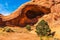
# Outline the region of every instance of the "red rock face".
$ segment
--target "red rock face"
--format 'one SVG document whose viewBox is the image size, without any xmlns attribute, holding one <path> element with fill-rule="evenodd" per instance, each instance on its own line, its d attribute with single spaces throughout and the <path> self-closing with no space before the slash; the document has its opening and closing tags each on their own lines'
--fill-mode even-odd
<svg viewBox="0 0 60 40">
<path fill-rule="evenodd" d="M 8 16 L 3 16 L 3 15 L 0 15 L 0 26 L 4 26 L 5 25 L 11 26 L 12 25 L 12 26 L 21 26 L 23 27 L 27 25 L 34 25 L 35 23 L 37 23 L 38 19 L 41 18 L 42 16 L 46 14 L 49 14 L 49 13 L 52 14 L 50 16 L 48 15 L 49 17 L 46 18 L 48 21 L 51 22 L 51 20 L 55 18 L 55 20 L 60 18 L 60 9 L 59 8 L 60 8 L 60 0 L 32 0 L 32 2 L 29 2 L 20 8 L 18 8 L 16 11 L 12 13 L 11 15 L 8 15 Z M 50 10 L 50 9 L 52 9 Z M 51 19 L 51 18 L 53 18 Z M 51 13 L 50 12 L 51 12 Z M 54 17 L 53 16 L 54 16 Z M 50 17 L 50 18 L 49 18 Z M 50 20 L 50 21 L 49 20 Z M 51 24 L 52 24 L 52 23 Z"/>
<path fill-rule="evenodd" d="M 38 20 L 38 18 L 42 17 L 43 15 L 48 14 L 50 12 L 50 9 L 49 8 L 46 8 L 42 6 L 38 6 L 38 5 L 27 5 L 21 10 L 21 14 L 19 14 L 19 16 L 16 15 L 15 14 L 12 14 L 18 17 L 13 18 L 5 21 L 3 21 L 3 17 L 2 18 L 0 18 L 0 27 L 1 25 L 4 26 L 4 25 L 7 25 L 10 26 L 13 25 L 13 26 L 22 26 L 23 27 L 27 25 L 34 25 L 35 23 L 37 23 Z M 19 11 L 18 12 L 20 13 Z M 14 16 L 11 16 L 14 17 Z M 4 23 L 4 22 L 6 22 Z M 16 13 L 17 14 L 17 13 Z M 8 16 L 7 16 L 8 17 Z"/>
<path fill-rule="evenodd" d="M 0 20 L 0 26 L 3 26 L 3 22 L 1 17 Z"/>
<path fill-rule="evenodd" d="M 21 18 L 19 22 L 20 27 L 21 26 L 26 26 L 27 24 L 31 25 L 35 25 L 33 24 L 37 23 L 38 19 L 39 18 L 46 14 L 47 14 L 51 11 L 49 10 L 48 12 L 48 8 L 42 7 L 40 7 L 36 5 L 29 5 L 25 6 L 22 10 Z M 24 24 L 25 25 L 23 25 L 23 24 Z"/>
<path fill-rule="evenodd" d="M 5 26 L 5 22 L 2 20 L 2 15 L 0 13 L 0 26 Z"/>
</svg>

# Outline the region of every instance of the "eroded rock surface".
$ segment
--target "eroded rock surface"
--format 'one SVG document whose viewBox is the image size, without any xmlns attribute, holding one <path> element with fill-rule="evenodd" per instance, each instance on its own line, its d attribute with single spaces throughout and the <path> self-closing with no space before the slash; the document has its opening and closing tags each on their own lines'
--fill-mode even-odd
<svg viewBox="0 0 60 40">
<path fill-rule="evenodd" d="M 1 19 L 1 21 L 7 22 L 5 24 L 5 25 L 9 25 L 18 26 L 26 26 L 27 24 L 32 25 L 33 25 L 38 22 L 38 18 L 42 17 L 44 15 L 49 13 L 50 11 L 50 9 L 43 6 L 40 6 L 32 4 L 28 4 L 21 10 L 21 14 L 17 15 L 19 16 L 15 15 L 16 14 L 18 13 L 13 13 L 13 16 L 9 15 L 12 17 L 6 16 L 7 17 L 3 16 Z M 9 18 L 8 19 L 8 17 L 9 17 Z M 14 18 L 13 19 L 13 17 L 14 17 Z M 3 24 L 3 23 L 2 22 L 2 24 Z"/>
<path fill-rule="evenodd" d="M 1 21 L 0 21 L 0 27 L 4 23 L 4 25 L 3 25 L 4 26 L 4 25 L 13 25 L 13 26 L 26 26 L 28 23 L 29 25 L 34 25 L 35 23 L 37 23 L 39 18 L 43 17 L 44 15 L 48 15 L 43 18 L 43 19 L 45 19 L 47 22 L 52 22 L 50 20 L 52 20 L 54 22 L 54 20 L 57 20 L 57 17 L 60 18 L 60 15 L 57 15 L 60 14 L 60 0 L 32 0 L 32 1 L 28 2 L 26 4 L 24 4 L 20 7 L 17 10 L 11 14 L 7 16 L 0 16 L 0 19 Z M 49 14 L 49 13 L 51 13 Z M 49 15 L 50 15 L 50 16 Z"/>
</svg>

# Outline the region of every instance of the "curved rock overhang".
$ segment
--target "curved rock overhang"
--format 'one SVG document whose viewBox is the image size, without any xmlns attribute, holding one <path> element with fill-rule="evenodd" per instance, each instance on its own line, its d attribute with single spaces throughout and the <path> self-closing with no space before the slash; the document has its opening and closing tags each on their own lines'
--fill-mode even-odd
<svg viewBox="0 0 60 40">
<path fill-rule="evenodd" d="M 51 13 L 50 12 L 50 8 L 47 8 L 43 6 L 40 6 L 31 4 L 29 5 L 30 4 L 27 5 L 22 9 L 21 14 L 21 20 L 20 18 L 19 24 L 21 27 L 24 23 L 24 25 L 30 24 L 28 25 L 35 25 L 33 24 L 37 23 L 39 17 L 40 19 L 43 15 Z"/>
<path fill-rule="evenodd" d="M 44 15 L 50 13 L 50 8 L 47 8 L 43 6 L 32 4 L 26 4 L 26 6 L 25 4 L 23 8 L 19 8 L 14 12 L 10 15 L 6 16 L 3 16 L 1 20 L 3 20 L 2 23 L 3 21 L 2 25 L 4 22 L 4 25 L 9 25 L 20 26 L 33 25 L 36 23 L 37 23 L 38 19 Z M 0 23 L 1 23 L 1 22 L 0 21 Z"/>
</svg>

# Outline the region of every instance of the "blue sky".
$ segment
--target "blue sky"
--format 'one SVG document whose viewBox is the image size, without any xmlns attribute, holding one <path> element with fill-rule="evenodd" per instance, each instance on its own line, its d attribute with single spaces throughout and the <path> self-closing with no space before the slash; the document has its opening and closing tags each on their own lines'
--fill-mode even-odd
<svg viewBox="0 0 60 40">
<path fill-rule="evenodd" d="M 28 1 L 31 1 L 29 0 L 0 0 L 0 14 L 7 15 L 11 14 L 14 10 L 16 10 L 19 6 Z"/>
</svg>

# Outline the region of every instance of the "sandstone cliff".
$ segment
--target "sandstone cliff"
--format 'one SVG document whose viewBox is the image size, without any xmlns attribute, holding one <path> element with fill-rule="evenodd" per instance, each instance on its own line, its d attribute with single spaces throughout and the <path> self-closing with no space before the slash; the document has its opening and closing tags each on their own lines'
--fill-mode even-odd
<svg viewBox="0 0 60 40">
<path fill-rule="evenodd" d="M 55 24 L 53 23 L 57 21 L 54 20 L 59 20 L 60 16 L 60 8 L 59 10 L 60 6 L 60 1 L 58 0 L 33 0 L 31 1 L 26 3 L 22 5 L 16 10 L 14 12 L 7 16 L 0 16 L 0 21 L 1 19 L 0 23 L 2 24 L 0 24 L 1 26 L 4 22 L 4 25 L 11 25 L 16 26 L 14 25 L 19 26 L 26 26 L 27 24 L 32 25 L 33 25 L 38 22 L 38 19 L 42 17 L 43 17 L 43 19 L 47 21 L 51 26 L 52 24 L 51 23 Z M 58 14 L 59 14 L 59 15 L 58 16 Z M 51 20 L 52 20 L 52 21 L 51 22 Z"/>
</svg>

